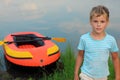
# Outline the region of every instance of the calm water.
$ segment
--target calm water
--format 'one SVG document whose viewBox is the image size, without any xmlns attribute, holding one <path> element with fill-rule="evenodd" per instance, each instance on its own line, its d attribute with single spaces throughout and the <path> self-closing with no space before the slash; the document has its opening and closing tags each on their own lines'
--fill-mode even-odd
<svg viewBox="0 0 120 80">
<path fill-rule="evenodd" d="M 67 35 L 63 34 L 61 35 L 59 35 L 61 38 L 61 36 L 66 38 L 67 40 L 68 41 L 64 43 L 60 43 L 55 41 L 52 41 L 57 44 L 59 47 L 62 53 L 63 52 L 64 52 L 68 44 L 70 44 L 73 50 L 74 50 L 75 56 L 77 53 L 77 47 L 79 40 L 80 34 L 75 34 L 77 35 L 71 34 L 65 34 Z M 1 64 L 0 69 L 5 71 L 6 69 L 4 61 L 4 52 L 2 48 L 2 46 L 0 46 L 0 58 L 1 62 L 0 60 Z M 119 48 L 120 48 L 120 38 L 116 36 L 119 36 L 119 33 L 115 32 L 111 35 L 115 36 L 115 37 L 117 40 Z M 51 35 L 54 35 L 56 37 L 57 36 L 58 37 L 58 35 L 53 34 Z M 50 34 L 47 35 L 50 36 Z M 2 37 L 1 40 L 3 39 Z M 54 31 L 53 33 L 55 33 Z M 108 32 L 109 32 L 109 31 L 108 30 Z"/>
<path fill-rule="evenodd" d="M 4 53 L 1 47 L 0 50 L 0 70 L 5 71 L 6 71 L 6 68 L 4 58 Z"/>
</svg>

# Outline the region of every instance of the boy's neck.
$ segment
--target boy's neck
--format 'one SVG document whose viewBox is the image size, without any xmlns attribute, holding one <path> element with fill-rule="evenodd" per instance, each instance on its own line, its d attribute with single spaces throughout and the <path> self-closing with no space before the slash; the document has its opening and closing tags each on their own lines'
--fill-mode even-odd
<svg viewBox="0 0 120 80">
<path fill-rule="evenodd" d="M 100 40 L 105 39 L 103 38 L 107 35 L 106 34 L 105 32 L 99 34 L 94 32 L 90 32 L 92 33 L 90 34 L 92 38 L 96 40 Z"/>
</svg>

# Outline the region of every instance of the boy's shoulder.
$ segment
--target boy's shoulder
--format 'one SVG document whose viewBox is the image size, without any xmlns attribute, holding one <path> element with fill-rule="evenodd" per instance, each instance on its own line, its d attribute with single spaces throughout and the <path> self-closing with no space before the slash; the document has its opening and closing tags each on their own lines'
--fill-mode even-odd
<svg viewBox="0 0 120 80">
<path fill-rule="evenodd" d="M 91 34 L 88 32 L 83 34 L 82 33 L 81 38 L 86 38 Z"/>
<path fill-rule="evenodd" d="M 115 39 L 114 36 L 110 35 L 112 34 L 106 33 L 107 37 L 111 39 Z"/>
</svg>

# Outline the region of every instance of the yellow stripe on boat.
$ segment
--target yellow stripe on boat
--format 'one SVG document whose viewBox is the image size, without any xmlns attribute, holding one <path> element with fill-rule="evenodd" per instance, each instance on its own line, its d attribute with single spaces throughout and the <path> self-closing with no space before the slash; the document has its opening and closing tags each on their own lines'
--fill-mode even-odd
<svg viewBox="0 0 120 80">
<path fill-rule="evenodd" d="M 3 45 L 5 46 L 6 54 L 12 57 L 17 58 L 32 58 L 33 57 L 30 52 L 26 51 L 22 52 L 10 49 L 7 45 Z"/>
<path fill-rule="evenodd" d="M 47 54 L 50 55 L 54 54 L 55 52 L 59 51 L 59 49 L 57 45 L 54 45 L 54 46 L 47 49 Z"/>
</svg>

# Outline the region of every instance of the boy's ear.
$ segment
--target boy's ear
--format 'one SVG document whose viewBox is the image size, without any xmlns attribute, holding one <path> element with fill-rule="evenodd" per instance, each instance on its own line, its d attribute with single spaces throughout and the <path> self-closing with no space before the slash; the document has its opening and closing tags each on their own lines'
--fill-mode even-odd
<svg viewBox="0 0 120 80">
<path fill-rule="evenodd" d="M 89 19 L 90 25 L 93 25 L 91 23 L 91 19 L 90 21 Z"/>
<path fill-rule="evenodd" d="M 107 25 L 110 23 L 108 19 Z"/>
</svg>

